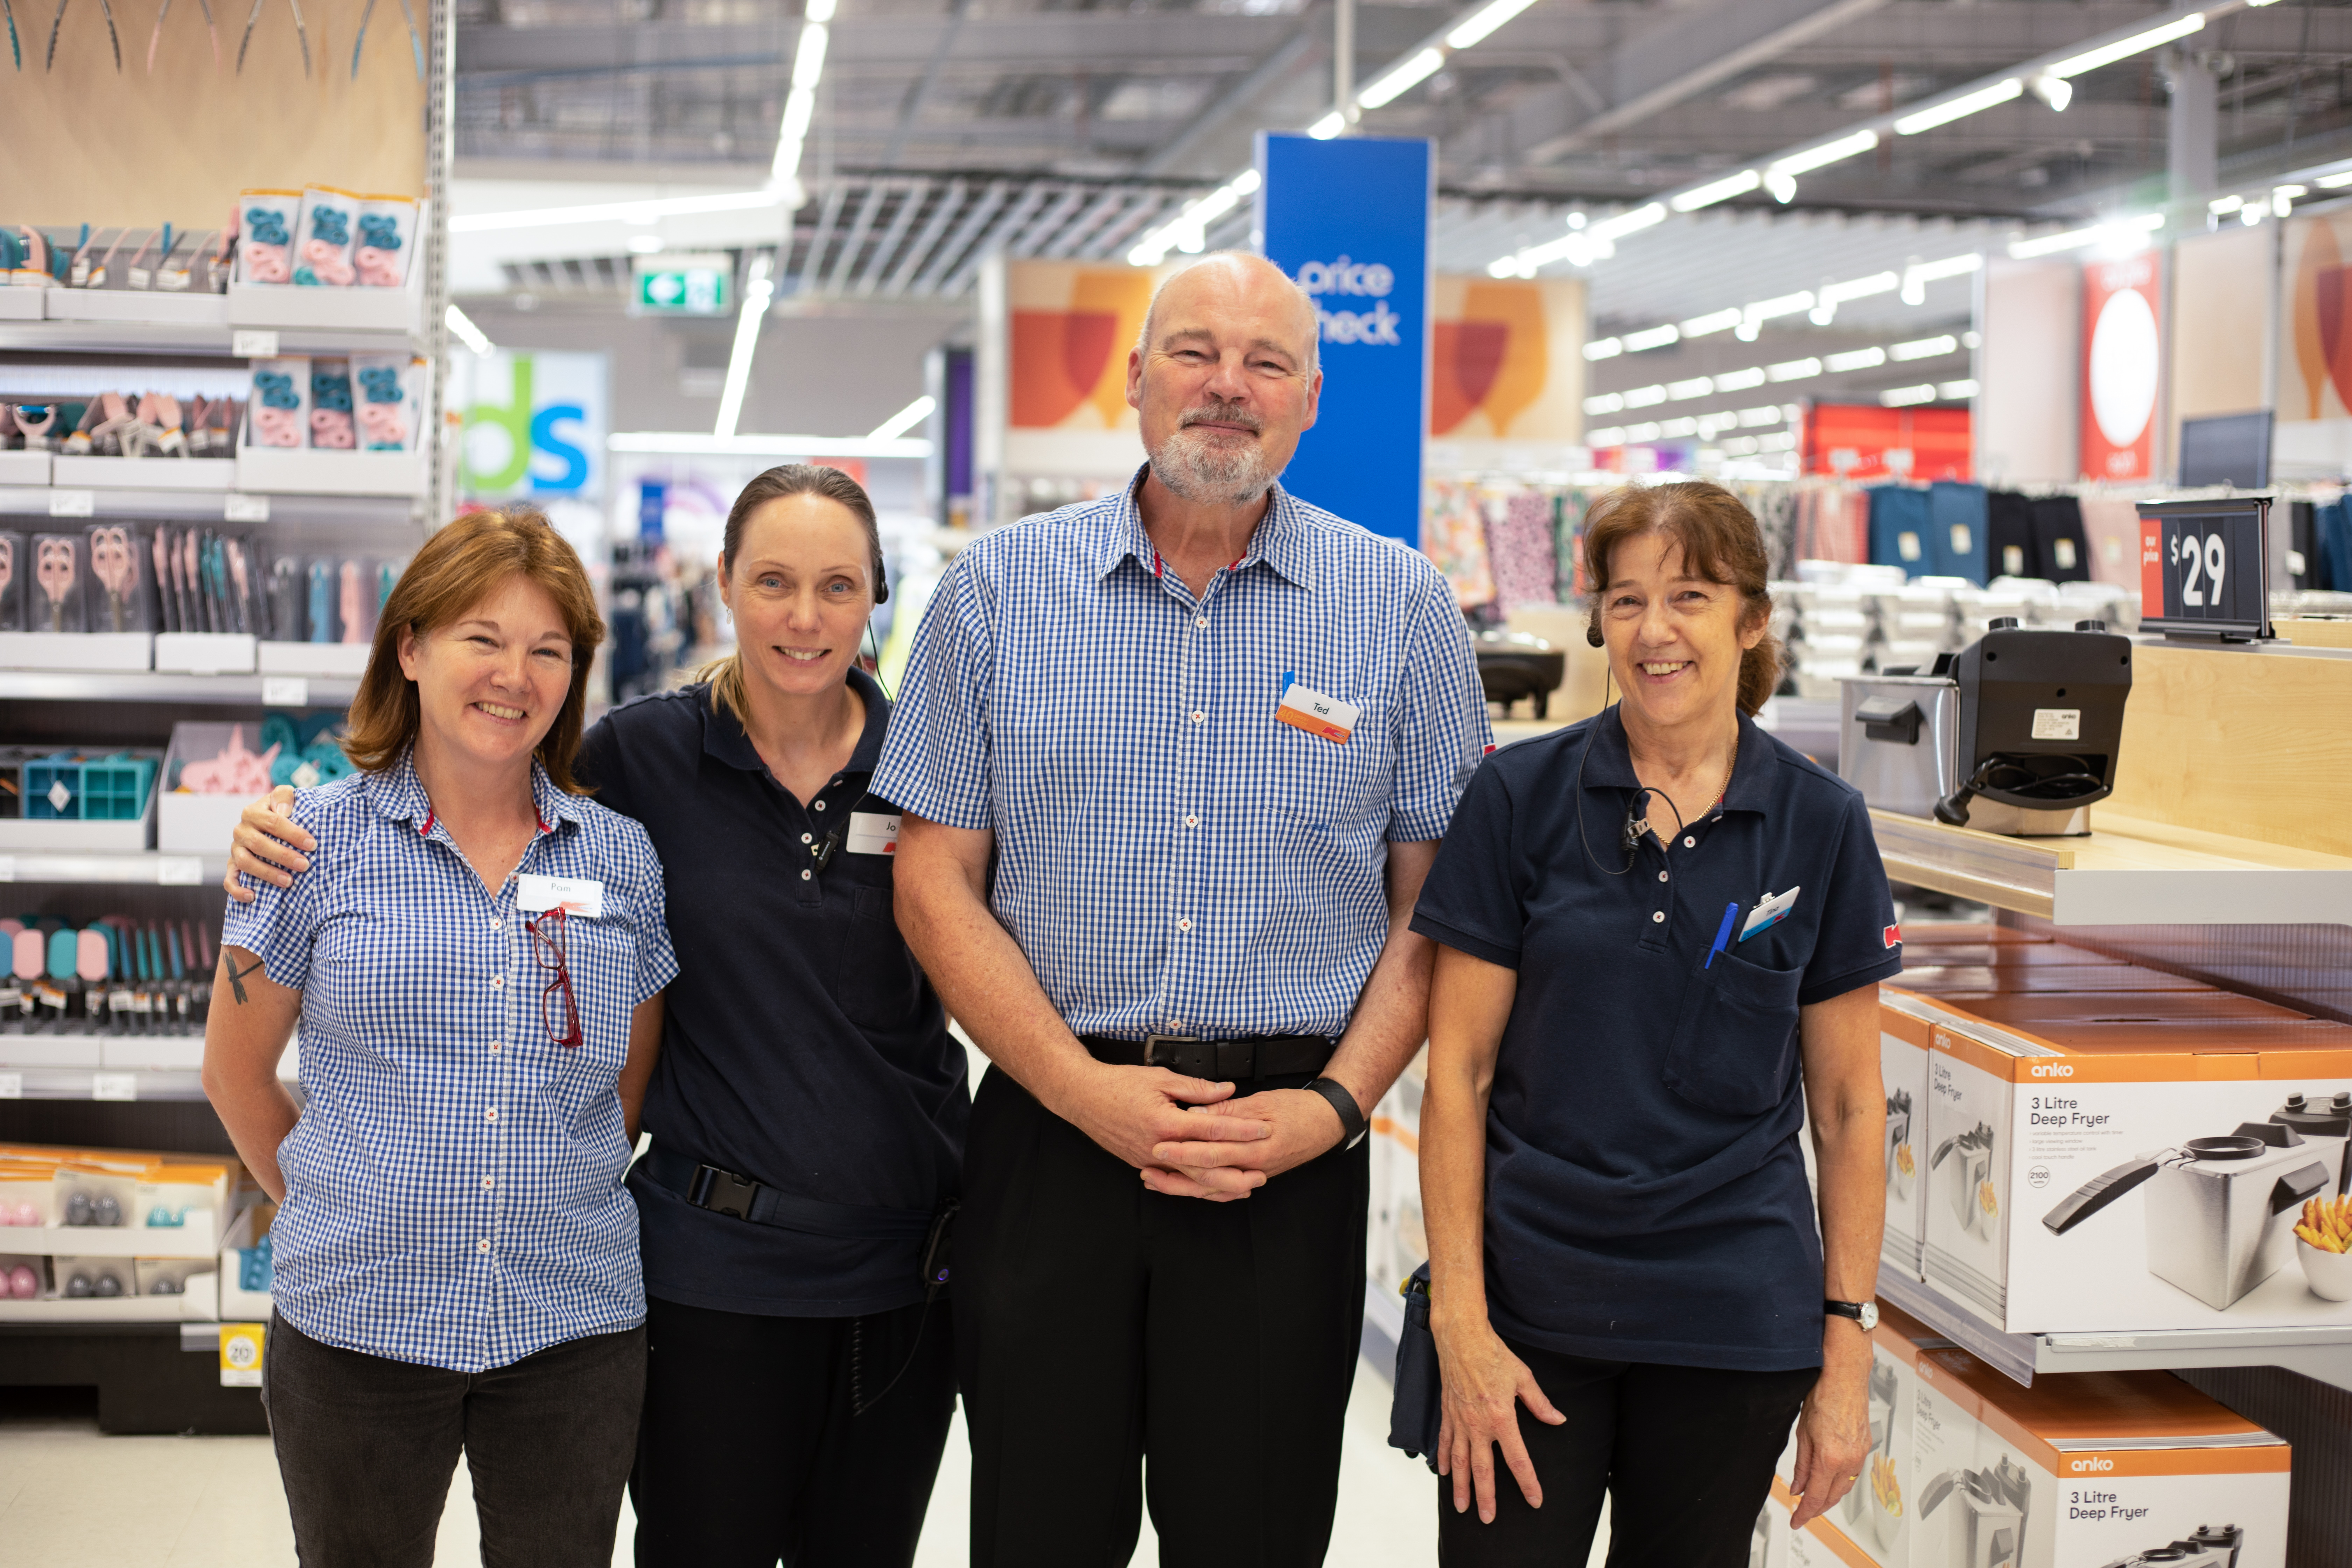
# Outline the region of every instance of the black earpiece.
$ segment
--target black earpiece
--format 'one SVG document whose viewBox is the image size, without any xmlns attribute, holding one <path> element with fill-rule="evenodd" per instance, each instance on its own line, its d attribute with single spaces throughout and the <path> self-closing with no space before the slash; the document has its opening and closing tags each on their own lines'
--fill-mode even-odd
<svg viewBox="0 0 2352 1568">
<path fill-rule="evenodd" d="M 1605 640 L 1599 626 L 1597 615 L 1589 622 L 1585 634 L 1589 645 L 1597 648 L 1604 646 Z"/>
<path fill-rule="evenodd" d="M 888 602 L 889 591 L 882 558 L 877 554 L 873 563 L 875 592 L 874 601 L 877 605 Z"/>
</svg>

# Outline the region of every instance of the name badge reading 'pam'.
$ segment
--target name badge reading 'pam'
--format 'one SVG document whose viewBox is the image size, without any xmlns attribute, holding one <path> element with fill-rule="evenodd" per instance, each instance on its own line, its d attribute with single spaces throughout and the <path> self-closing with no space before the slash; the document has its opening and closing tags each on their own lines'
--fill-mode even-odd
<svg viewBox="0 0 2352 1568">
<path fill-rule="evenodd" d="M 1278 721 L 1340 745 L 1348 742 L 1361 714 L 1358 706 L 1321 694 L 1294 680 L 1286 685 L 1280 699 L 1276 716 Z"/>
<path fill-rule="evenodd" d="M 516 877 L 518 910 L 524 913 L 537 913 L 560 907 L 569 914 L 595 920 L 603 918 L 603 888 L 600 880 L 524 874 Z"/>
</svg>

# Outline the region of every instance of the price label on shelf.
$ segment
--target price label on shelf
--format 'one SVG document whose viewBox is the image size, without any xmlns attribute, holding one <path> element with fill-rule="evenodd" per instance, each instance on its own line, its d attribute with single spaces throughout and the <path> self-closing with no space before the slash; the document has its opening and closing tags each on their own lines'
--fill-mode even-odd
<svg viewBox="0 0 2352 1568">
<path fill-rule="evenodd" d="M 53 517 L 89 517 L 94 515 L 94 491 L 87 489 L 52 489 L 49 492 L 49 515 Z"/>
<path fill-rule="evenodd" d="M 252 495 L 229 491 L 224 498 L 224 520 L 232 522 L 267 522 L 270 516 L 270 499 L 265 495 Z"/>
<path fill-rule="evenodd" d="M 138 1075 L 134 1073 L 115 1073 L 99 1072 L 92 1075 L 91 1099 L 101 1101 L 135 1101 L 138 1097 Z"/>
<path fill-rule="evenodd" d="M 0 855 L 0 882 L 14 882 L 16 879 L 16 857 L 9 855 Z"/>
<path fill-rule="evenodd" d="M 260 1387 L 267 1326 L 257 1322 L 224 1323 L 219 1329 L 219 1363 L 221 1385 L 230 1387 Z"/>
<path fill-rule="evenodd" d="M 2147 504 L 2141 510 L 2142 619 L 2148 629 L 2258 637 L 2267 631 L 2266 548 L 2267 501 L 2256 498 L 2221 502 Z"/>
<path fill-rule="evenodd" d="M 157 858 L 155 881 L 161 886 L 199 886 L 204 881 L 201 858 L 194 856 L 162 855 Z"/>
<path fill-rule="evenodd" d="M 23 1076 L 21 1072 L 0 1072 L 0 1100 L 21 1100 L 23 1096 Z"/>
<path fill-rule="evenodd" d="M 231 356 L 241 358 L 274 358 L 279 354 L 279 335 L 275 330 L 235 330 L 232 334 Z"/>
<path fill-rule="evenodd" d="M 262 682 L 262 700 L 265 706 L 305 707 L 309 705 L 308 679 L 300 676 L 265 676 Z"/>
</svg>

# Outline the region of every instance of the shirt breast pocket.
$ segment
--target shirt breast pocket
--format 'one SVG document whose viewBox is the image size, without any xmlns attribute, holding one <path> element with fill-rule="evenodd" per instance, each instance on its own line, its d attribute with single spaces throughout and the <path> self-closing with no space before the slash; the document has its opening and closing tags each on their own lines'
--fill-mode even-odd
<svg viewBox="0 0 2352 1568">
<path fill-rule="evenodd" d="M 1275 720 L 1273 780 L 1277 811 L 1313 826 L 1343 826 L 1357 824 L 1385 805 L 1391 761 L 1384 711 L 1366 706 L 1346 742 L 1338 743 Z"/>
<path fill-rule="evenodd" d="M 855 888 L 848 938 L 843 946 L 835 994 L 845 1017 L 862 1030 L 890 1030 L 903 1026 L 919 1006 L 922 976 L 895 924 L 892 887 L 887 882 Z"/>
<path fill-rule="evenodd" d="M 1661 1077 L 1676 1096 L 1702 1109 L 1725 1115 L 1758 1116 L 1777 1107 L 1785 1097 L 1797 1038 L 1801 969 L 1770 969 L 1739 958 L 1727 949 L 1716 953 L 1712 963 L 1692 974 L 1685 991 Z"/>
<path fill-rule="evenodd" d="M 564 965 L 580 1023 L 581 1045 L 566 1047 L 556 1037 L 568 1032 L 572 1015 L 545 946 L 527 935 L 522 1024 L 533 1052 L 543 1053 L 542 1089 L 565 1121 L 577 1122 L 613 1090 L 626 1056 L 637 968 L 635 933 L 616 920 L 568 917 L 563 923 Z"/>
</svg>

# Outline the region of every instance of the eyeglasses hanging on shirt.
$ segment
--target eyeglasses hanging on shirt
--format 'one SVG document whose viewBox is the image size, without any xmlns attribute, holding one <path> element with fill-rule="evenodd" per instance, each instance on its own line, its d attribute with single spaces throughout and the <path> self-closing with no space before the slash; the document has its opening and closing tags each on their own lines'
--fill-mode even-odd
<svg viewBox="0 0 2352 1568">
<path fill-rule="evenodd" d="M 584 1038 L 575 997 L 568 972 L 568 942 L 565 910 L 557 906 L 525 922 L 532 942 L 534 960 L 541 969 L 553 974 L 541 992 L 542 1023 L 551 1044 L 568 1048 L 580 1047 Z"/>
</svg>

